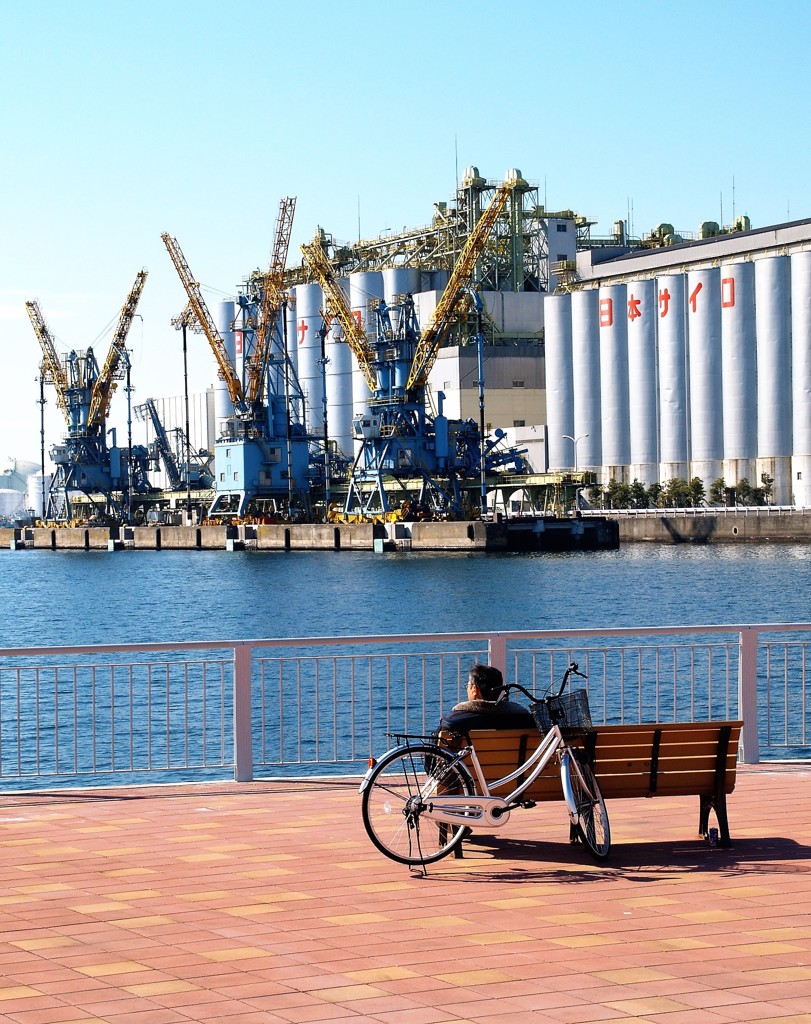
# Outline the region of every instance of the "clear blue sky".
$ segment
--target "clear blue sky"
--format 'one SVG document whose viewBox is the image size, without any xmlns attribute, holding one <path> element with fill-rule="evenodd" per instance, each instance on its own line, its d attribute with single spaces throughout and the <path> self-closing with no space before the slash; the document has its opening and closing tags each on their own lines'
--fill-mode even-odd
<svg viewBox="0 0 811 1024">
<path fill-rule="evenodd" d="M 758 226 L 811 216 L 808 131 L 810 3 L 733 0 L 497 4 L 478 0 L 377 0 L 222 3 L 209 0 L 0 0 L 0 127 L 0 347 L 0 455 L 39 460 L 38 345 L 24 309 L 25 299 L 37 298 L 61 349 L 93 346 L 102 362 L 118 312 L 139 268 L 150 272 L 132 331 L 134 401 L 183 392 L 180 339 L 169 323 L 186 298 L 159 237 L 164 230 L 177 237 L 210 302 L 233 291 L 244 275 L 267 264 L 279 197 L 298 196 L 291 253 L 320 226 L 344 240 L 364 236 L 428 222 L 434 201 L 452 197 L 457 170 L 474 163 L 487 178 L 500 178 L 513 166 L 540 187 L 549 208 L 571 208 L 598 222 L 598 235 L 631 211 L 636 235 L 664 221 L 691 232 L 709 218 L 731 223 L 733 206 Z M 205 341 L 193 337 L 191 387 L 201 389 L 213 380 L 213 362 Z M 47 411 L 48 444 L 58 440 L 64 426 L 51 389 Z M 111 424 L 124 427 L 127 405 L 120 389 L 113 401 Z"/>
</svg>

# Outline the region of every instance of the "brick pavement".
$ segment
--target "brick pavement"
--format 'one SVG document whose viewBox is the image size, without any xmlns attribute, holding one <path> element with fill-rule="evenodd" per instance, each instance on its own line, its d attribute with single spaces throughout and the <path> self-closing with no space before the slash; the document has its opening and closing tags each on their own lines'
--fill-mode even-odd
<svg viewBox="0 0 811 1024">
<path fill-rule="evenodd" d="M 594 1021 L 669 1024 L 740 1022 L 811 1024 L 811 765 L 742 767 L 729 806 L 734 848 L 711 848 L 695 837 L 698 799 L 614 801 L 609 806 L 614 844 L 609 862 L 594 865 L 579 846 L 570 847 L 564 806 L 551 804 L 515 814 L 501 834 L 467 843 L 464 860 L 446 859 L 421 878 L 377 853 L 363 831 L 355 782 L 219 785 L 0 797 L 0 1021 L 21 1024 L 186 1024 L 284 1024 L 374 1021 L 386 1024 L 440 1024 L 444 1022 L 571 1024 Z"/>
</svg>

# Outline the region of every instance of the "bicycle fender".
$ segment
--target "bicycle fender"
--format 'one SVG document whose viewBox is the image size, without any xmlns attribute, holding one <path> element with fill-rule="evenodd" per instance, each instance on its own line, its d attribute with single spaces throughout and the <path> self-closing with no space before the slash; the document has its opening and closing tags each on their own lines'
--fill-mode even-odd
<svg viewBox="0 0 811 1024">
<path fill-rule="evenodd" d="M 561 756 L 560 770 L 562 788 L 564 797 L 572 823 L 576 824 L 579 819 L 576 802 L 570 779 L 570 768 L 571 754 L 569 750 L 565 750 Z"/>
</svg>

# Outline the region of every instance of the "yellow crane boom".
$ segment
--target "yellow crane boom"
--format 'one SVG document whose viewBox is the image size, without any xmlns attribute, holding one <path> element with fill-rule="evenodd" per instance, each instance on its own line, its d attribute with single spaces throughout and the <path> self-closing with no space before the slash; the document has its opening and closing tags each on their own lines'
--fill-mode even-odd
<svg viewBox="0 0 811 1024">
<path fill-rule="evenodd" d="M 372 363 L 372 355 L 363 326 L 353 314 L 346 293 L 334 277 L 333 270 L 319 237 L 315 237 L 312 242 L 303 244 L 300 249 L 324 293 L 326 304 L 324 320 L 326 325 L 334 318 L 338 320 L 343 331 L 345 338 L 356 358 L 359 367 L 370 390 L 374 391 L 377 386 L 377 376 Z"/>
<path fill-rule="evenodd" d="M 263 282 L 263 300 L 255 332 L 253 349 L 248 360 L 246 394 L 248 403 L 253 406 L 262 401 L 267 358 L 277 319 L 284 300 L 283 282 L 296 202 L 296 197 L 286 197 L 281 200 L 275 228 L 273 249 L 269 268 Z"/>
<path fill-rule="evenodd" d="M 428 324 L 423 330 L 415 352 L 406 388 L 410 390 L 415 386 L 425 384 L 445 336 L 455 320 L 455 310 L 463 289 L 468 285 L 491 232 L 504 209 L 510 194 L 517 183 L 513 180 L 507 180 L 497 189 L 490 203 L 469 235 L 453 268 L 447 285 Z"/>
<path fill-rule="evenodd" d="M 69 408 L 67 396 L 68 386 L 68 381 L 66 373 L 57 353 L 53 339 L 36 299 L 25 303 L 29 317 L 40 344 L 43 353 L 42 372 L 44 382 L 54 384 L 56 392 L 58 405 L 62 410 L 69 424 Z"/>
<path fill-rule="evenodd" d="M 124 376 L 122 362 L 125 351 L 125 344 L 140 296 L 148 273 L 145 268 L 137 273 L 134 283 L 122 308 L 117 326 L 103 367 L 92 388 L 87 424 L 88 428 L 99 426 L 108 415 L 112 396 L 117 386 L 117 381 Z"/>
<path fill-rule="evenodd" d="M 218 363 L 219 376 L 225 382 L 236 410 L 244 414 L 247 410 L 242 384 L 225 347 L 224 342 L 215 325 L 201 292 L 199 285 L 194 279 L 177 240 L 164 232 L 161 237 L 187 294 L 189 304 L 194 315 L 201 326 Z"/>
</svg>

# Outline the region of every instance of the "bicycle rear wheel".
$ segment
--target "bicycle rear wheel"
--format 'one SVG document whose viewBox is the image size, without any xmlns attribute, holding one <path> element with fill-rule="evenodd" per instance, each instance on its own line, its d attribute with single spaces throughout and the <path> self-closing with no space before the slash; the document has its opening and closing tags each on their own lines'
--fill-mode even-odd
<svg viewBox="0 0 811 1024">
<path fill-rule="evenodd" d="M 433 745 L 420 745 L 398 749 L 380 761 L 374 770 L 363 792 L 362 805 L 363 822 L 370 839 L 379 850 L 393 860 L 410 865 L 427 864 L 447 856 L 461 841 L 466 831 L 466 826 L 434 821 L 425 815 L 425 805 L 432 797 L 444 795 L 473 795 L 475 788 L 468 771 L 447 752 Z"/>
<path fill-rule="evenodd" d="M 568 775 L 568 785 L 564 779 L 564 793 L 568 793 L 567 801 L 578 836 L 596 859 L 603 859 L 607 857 L 610 849 L 610 827 L 605 803 L 593 772 L 588 764 L 577 760 L 570 751 L 562 760 L 561 771 Z"/>
</svg>

